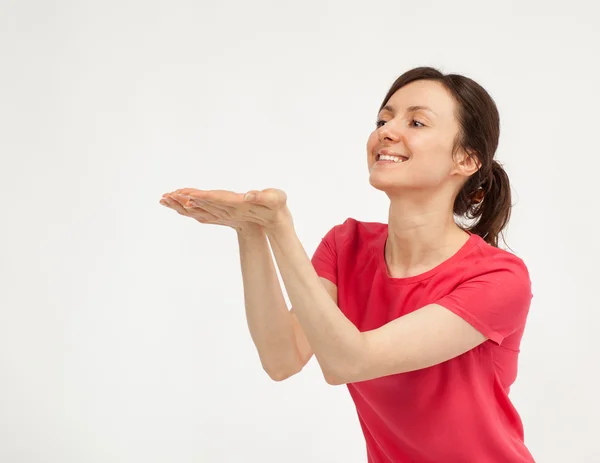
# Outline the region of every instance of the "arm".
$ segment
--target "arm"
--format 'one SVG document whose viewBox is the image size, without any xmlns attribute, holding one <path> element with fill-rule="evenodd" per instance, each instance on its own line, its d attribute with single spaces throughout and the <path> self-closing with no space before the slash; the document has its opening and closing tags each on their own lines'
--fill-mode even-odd
<svg viewBox="0 0 600 463">
<path fill-rule="evenodd" d="M 238 238 L 244 293 L 246 316 L 251 337 L 258 351 L 263 368 L 273 380 L 281 381 L 299 372 L 307 363 L 313 354 L 311 347 L 298 321 L 293 309 L 289 311 L 285 302 L 264 231 L 258 227 L 238 232 Z M 336 286 L 325 280 L 323 284 L 328 284 L 328 297 L 337 302 Z"/>
<path fill-rule="evenodd" d="M 292 223 L 288 222 L 267 232 L 269 240 L 289 296 L 305 334 L 320 364 L 327 382 L 333 384 L 362 381 L 383 376 L 424 368 L 453 358 L 475 347 L 485 341 L 486 337 L 457 315 L 438 305 L 430 305 L 391 322 L 378 329 L 362 333 L 343 315 L 335 303 L 329 298 L 295 232 Z"/>
<path fill-rule="evenodd" d="M 312 351 L 295 318 L 287 308 L 276 273 L 266 238 L 263 231 L 259 227 L 238 233 L 238 239 L 244 294 L 246 317 L 251 337 L 257 349 L 263 368 L 272 379 L 280 381 L 298 373 L 312 356 Z"/>
<path fill-rule="evenodd" d="M 262 206 L 253 207 L 242 199 L 244 195 L 222 190 L 207 191 L 185 188 L 163 195 L 160 203 L 175 210 L 181 215 L 190 217 L 204 224 L 224 225 L 235 229 L 238 237 L 247 320 L 252 340 L 257 348 L 263 367 L 273 380 L 282 380 L 300 371 L 312 355 L 312 350 L 293 310 L 289 311 L 286 306 L 263 228 L 260 219 L 273 219 L 273 214 L 269 209 Z M 330 298 L 337 304 L 337 289 L 331 282 L 323 280 Z"/>
</svg>

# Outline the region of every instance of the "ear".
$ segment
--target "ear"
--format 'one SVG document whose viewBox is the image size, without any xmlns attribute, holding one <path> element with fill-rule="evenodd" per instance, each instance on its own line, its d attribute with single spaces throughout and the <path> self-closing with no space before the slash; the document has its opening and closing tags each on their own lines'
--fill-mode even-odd
<svg viewBox="0 0 600 463">
<path fill-rule="evenodd" d="M 465 150 L 467 151 L 461 149 L 456 155 L 455 164 L 455 173 L 462 176 L 469 177 L 479 170 L 481 163 L 478 158 L 475 150 L 469 149 Z"/>
</svg>

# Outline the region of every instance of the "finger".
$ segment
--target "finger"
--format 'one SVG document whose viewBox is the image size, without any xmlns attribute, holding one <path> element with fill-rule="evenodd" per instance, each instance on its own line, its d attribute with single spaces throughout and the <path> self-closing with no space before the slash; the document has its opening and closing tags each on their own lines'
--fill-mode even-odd
<svg viewBox="0 0 600 463">
<path fill-rule="evenodd" d="M 260 200 L 260 191 L 256 190 L 250 190 L 244 195 L 243 200 L 250 203 L 258 204 Z"/>
<path fill-rule="evenodd" d="M 211 201 L 183 197 L 179 195 L 180 202 L 191 215 L 196 216 L 199 214 L 207 215 L 209 220 L 214 221 L 224 217 L 229 218 L 234 214 L 235 207 L 213 202 Z"/>
<path fill-rule="evenodd" d="M 174 191 L 173 193 L 188 196 L 192 194 L 196 194 L 200 195 L 205 192 L 203 190 L 191 188 L 182 188 L 184 189 L 179 189 Z"/>
<path fill-rule="evenodd" d="M 177 203 L 182 207 L 185 208 L 188 200 L 187 198 L 182 196 L 175 193 L 169 195 L 169 198 Z"/>
<path fill-rule="evenodd" d="M 188 205 L 189 201 L 180 195 L 174 194 L 167 194 L 161 199 L 160 203 L 173 209 L 182 215 L 196 219 L 199 222 L 204 224 L 219 223 L 219 217 L 212 212 L 203 207 Z M 173 199 L 178 197 L 179 200 Z"/>
<path fill-rule="evenodd" d="M 189 197 L 181 194 L 174 193 L 169 195 L 169 197 L 177 202 L 183 207 L 187 209 L 193 206 Z"/>
<path fill-rule="evenodd" d="M 190 205 L 188 200 L 184 208 L 187 215 L 194 218 L 203 223 L 214 223 L 219 220 L 219 217 L 223 214 L 219 214 L 217 211 L 211 210 L 205 206 L 194 205 Z"/>
<path fill-rule="evenodd" d="M 178 202 L 171 197 L 167 196 L 161 200 L 161 204 L 163 203 L 162 202 L 166 203 L 167 206 L 173 209 L 177 212 L 183 215 L 186 215 L 187 213 L 184 207 Z"/>
<path fill-rule="evenodd" d="M 185 211 L 187 215 L 197 214 L 204 213 L 209 213 L 211 219 L 216 217 L 215 212 L 219 211 L 223 209 L 218 209 L 215 211 L 215 208 L 209 208 L 207 202 L 199 200 L 194 200 L 189 197 L 182 194 L 174 194 L 168 195 L 181 206 Z"/>
<path fill-rule="evenodd" d="M 170 195 L 179 202 L 182 206 L 187 207 L 204 207 L 208 205 L 214 204 L 223 207 L 230 207 L 225 203 L 207 199 L 208 195 L 205 194 L 208 192 L 202 192 L 199 194 L 190 195 L 182 193 L 174 193 Z"/>
<path fill-rule="evenodd" d="M 220 211 L 229 215 L 243 205 L 243 197 L 241 194 L 229 192 L 218 192 L 214 190 L 210 192 L 205 192 L 200 198 L 199 195 L 190 196 L 188 203 L 192 206 L 198 206 L 213 210 Z"/>
<path fill-rule="evenodd" d="M 265 189 L 267 190 L 259 191 L 253 190 L 247 193 L 244 198 L 245 202 L 250 202 L 254 204 L 261 205 L 270 209 L 274 209 L 280 207 L 285 203 L 287 199 L 287 195 L 282 190 L 272 189 Z"/>
<path fill-rule="evenodd" d="M 187 199 L 191 198 L 192 193 L 196 196 L 201 197 L 204 191 L 190 188 L 186 188 L 184 189 L 179 189 L 162 195 L 162 199 L 169 197 L 177 200 L 180 204 L 184 205 Z"/>
<path fill-rule="evenodd" d="M 184 201 L 182 197 L 178 197 L 178 195 L 174 192 L 170 192 L 172 193 L 166 193 L 162 195 L 161 201 L 168 201 L 171 206 L 174 202 L 178 203 L 182 206 L 185 201 Z"/>
<path fill-rule="evenodd" d="M 174 200 L 167 194 L 165 194 L 161 199 L 160 201 L 159 201 L 161 205 L 171 208 L 173 208 L 173 206 Z"/>
<path fill-rule="evenodd" d="M 243 194 L 232 192 L 234 191 L 220 190 L 214 190 L 200 191 L 196 190 L 189 193 L 188 196 L 193 199 L 199 199 L 209 201 L 216 203 L 227 204 L 238 204 L 242 202 L 243 198 Z"/>
<path fill-rule="evenodd" d="M 255 216 L 259 215 L 264 211 L 270 210 L 270 208 L 265 205 L 265 197 L 261 191 L 252 190 L 245 194 L 243 198 L 243 202 L 246 203 L 249 208 L 247 212 Z"/>
</svg>

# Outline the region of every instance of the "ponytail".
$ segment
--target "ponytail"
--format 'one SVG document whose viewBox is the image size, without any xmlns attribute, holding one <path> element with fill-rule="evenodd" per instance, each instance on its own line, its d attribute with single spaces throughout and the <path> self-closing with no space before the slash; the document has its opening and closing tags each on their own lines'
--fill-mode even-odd
<svg viewBox="0 0 600 463">
<path fill-rule="evenodd" d="M 461 212 L 457 206 L 464 205 L 462 213 L 470 219 L 478 219 L 475 224 L 470 227 L 468 231 L 481 237 L 492 246 L 498 247 L 498 238 L 510 219 L 511 209 L 511 194 L 509 178 L 501 164 L 494 159 L 488 175 L 474 175 L 474 180 L 484 178 L 479 187 L 473 191 L 473 182 L 468 181 L 459 195 L 455 203 L 455 213 Z"/>
</svg>

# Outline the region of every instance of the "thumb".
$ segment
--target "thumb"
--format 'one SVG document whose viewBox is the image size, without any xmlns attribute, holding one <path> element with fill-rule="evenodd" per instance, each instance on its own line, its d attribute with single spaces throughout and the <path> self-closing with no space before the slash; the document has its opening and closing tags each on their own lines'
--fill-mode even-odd
<svg viewBox="0 0 600 463">
<path fill-rule="evenodd" d="M 281 190 L 272 188 L 259 191 L 253 190 L 248 192 L 245 196 L 243 200 L 264 206 L 273 209 L 281 207 L 286 204 L 287 196 L 285 192 Z"/>
</svg>

